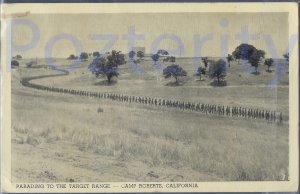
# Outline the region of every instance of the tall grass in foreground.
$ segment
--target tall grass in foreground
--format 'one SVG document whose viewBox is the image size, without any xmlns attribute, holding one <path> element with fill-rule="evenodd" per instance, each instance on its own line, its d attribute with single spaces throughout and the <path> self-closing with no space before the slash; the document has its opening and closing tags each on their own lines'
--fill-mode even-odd
<svg viewBox="0 0 300 194">
<path fill-rule="evenodd" d="M 266 180 L 288 180 L 288 124 L 275 125 L 262 121 L 231 119 L 220 117 L 209 117 L 201 114 L 160 109 L 146 109 L 142 106 L 123 105 L 119 103 L 113 103 L 106 101 L 96 101 L 86 98 L 77 98 L 68 96 L 62 97 L 55 96 L 47 97 L 37 93 L 34 99 L 29 95 L 13 95 L 12 101 L 12 143 L 29 144 L 36 147 L 42 144 L 64 141 L 72 142 L 75 149 L 109 157 L 122 162 L 139 161 L 153 167 L 162 166 L 170 166 L 176 169 L 187 168 L 217 177 L 221 180 L 232 181 L 239 181 L 250 180 L 255 181 Z"/>
</svg>

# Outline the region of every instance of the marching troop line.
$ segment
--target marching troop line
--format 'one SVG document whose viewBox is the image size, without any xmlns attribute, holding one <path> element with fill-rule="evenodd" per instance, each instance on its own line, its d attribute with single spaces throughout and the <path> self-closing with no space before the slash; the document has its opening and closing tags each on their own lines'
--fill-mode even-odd
<svg viewBox="0 0 300 194">
<path fill-rule="evenodd" d="M 248 119 L 258 119 L 265 120 L 271 122 L 276 122 L 281 123 L 283 119 L 282 112 L 264 110 L 248 108 L 236 106 L 231 107 L 229 106 L 215 105 L 199 103 L 187 102 L 177 100 L 173 100 L 157 98 L 136 96 L 130 96 L 121 94 L 109 93 L 98 92 L 94 92 L 79 90 L 45 86 L 37 84 L 32 83 L 28 82 L 33 79 L 36 79 L 50 76 L 40 76 L 38 77 L 30 78 L 26 78 L 21 81 L 22 85 L 40 90 L 44 90 L 50 92 L 54 92 L 58 93 L 67 94 L 105 99 L 109 99 L 115 101 L 131 103 L 136 103 L 161 107 L 175 108 L 181 110 L 186 110 L 204 113 L 204 114 L 225 116 L 232 117 L 238 117 Z M 56 76 L 63 75 L 64 74 L 60 74 Z"/>
</svg>

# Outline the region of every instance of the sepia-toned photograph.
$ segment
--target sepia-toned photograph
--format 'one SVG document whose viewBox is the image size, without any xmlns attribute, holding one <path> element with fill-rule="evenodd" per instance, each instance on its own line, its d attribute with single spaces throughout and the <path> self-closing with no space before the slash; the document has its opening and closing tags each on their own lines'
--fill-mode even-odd
<svg viewBox="0 0 300 194">
<path fill-rule="evenodd" d="M 14 12 L 14 7 L 7 6 L 8 13 L 2 16 L 2 32 L 5 45 L 5 62 L 2 58 L 2 70 L 9 78 L 2 81 L 9 85 L 3 85 L 9 99 L 4 97 L 1 105 L 11 110 L 2 113 L 9 127 L 4 129 L 9 145 L 9 181 L 13 186 L 13 192 L 28 190 L 41 192 L 45 189 L 80 189 L 85 189 L 100 192 L 114 191 L 127 192 L 146 190 L 153 191 L 201 191 L 204 187 L 200 183 L 261 183 L 260 188 L 269 183 L 297 185 L 298 176 L 291 175 L 298 167 L 298 159 L 292 158 L 297 156 L 297 129 L 298 107 L 296 90 L 291 90 L 291 86 L 298 89 L 298 33 L 297 29 L 292 30 L 291 25 L 297 26 L 298 22 L 291 17 L 290 4 L 279 5 L 272 11 L 252 11 L 244 6 L 239 10 L 229 6 L 229 11 L 209 7 L 210 11 L 197 10 L 199 3 L 195 5 L 195 9 L 180 9 L 181 3 L 171 5 L 180 11 L 154 11 L 158 4 L 143 11 L 126 11 L 122 4 L 113 8 L 113 12 L 104 11 L 82 12 L 51 12 L 27 11 Z M 282 7 L 283 11 L 278 11 L 278 7 Z"/>
</svg>

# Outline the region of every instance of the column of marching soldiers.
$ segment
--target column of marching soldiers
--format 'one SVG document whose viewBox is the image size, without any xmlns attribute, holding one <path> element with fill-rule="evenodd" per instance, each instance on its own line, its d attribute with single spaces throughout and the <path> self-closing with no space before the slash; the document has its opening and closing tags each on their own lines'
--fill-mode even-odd
<svg viewBox="0 0 300 194">
<path fill-rule="evenodd" d="M 30 83 L 28 79 L 22 83 L 25 86 L 32 87 L 41 90 L 45 90 L 50 92 L 54 92 L 74 95 L 92 97 L 104 99 L 109 99 L 115 101 L 133 103 L 138 103 L 146 105 L 175 108 L 181 110 L 186 110 L 200 112 L 206 114 L 213 115 L 211 114 L 233 117 L 238 117 L 248 119 L 261 119 L 272 122 L 276 122 L 281 123 L 283 118 L 281 112 L 272 111 L 256 109 L 240 107 L 236 106 L 231 107 L 229 106 L 215 105 L 198 103 L 178 101 L 179 100 L 168 100 L 164 99 L 147 97 L 135 96 L 131 96 L 120 94 L 108 93 L 94 92 L 63 88 L 51 87 Z"/>
</svg>

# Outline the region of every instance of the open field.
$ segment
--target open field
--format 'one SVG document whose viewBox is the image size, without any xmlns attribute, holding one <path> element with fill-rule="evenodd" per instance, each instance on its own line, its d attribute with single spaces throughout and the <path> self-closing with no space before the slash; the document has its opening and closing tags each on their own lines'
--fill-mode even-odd
<svg viewBox="0 0 300 194">
<path fill-rule="evenodd" d="M 193 75 L 194 67 L 192 59 L 178 59 L 178 61 L 190 75 L 182 79 L 183 84 L 176 87 L 168 86 L 169 80 L 165 80 L 159 72 L 155 70 L 147 60 L 140 65 L 144 70 L 144 74 L 136 74 L 129 71 L 126 65 L 122 67 L 117 83 L 108 86 L 102 79 L 97 79 L 87 71 L 88 61 L 81 64 L 66 76 L 47 78 L 31 81 L 39 84 L 92 91 L 105 91 L 123 94 L 166 98 L 213 104 L 242 106 L 246 107 L 261 108 L 283 112 L 284 122 L 280 124 L 263 121 L 221 117 L 217 116 L 207 116 L 203 114 L 134 104 L 128 104 L 106 100 L 44 92 L 24 87 L 18 81 L 23 77 L 54 74 L 53 70 L 41 68 L 35 69 L 25 68 L 23 63 L 19 69 L 12 70 L 12 171 L 14 182 L 25 180 L 36 182 L 81 181 L 223 181 L 246 180 L 288 180 L 288 136 L 289 132 L 288 121 L 288 74 L 284 71 L 276 87 L 267 87 L 277 71 L 270 73 L 264 71 L 264 67 L 260 68 L 261 75 L 254 75 L 244 70 L 250 68 L 246 65 L 240 65 L 232 62 L 227 78 L 228 86 L 224 87 L 210 87 L 208 78 L 204 81 L 198 81 L 199 77 Z M 66 60 L 56 60 L 62 68 L 70 63 Z"/>
</svg>

